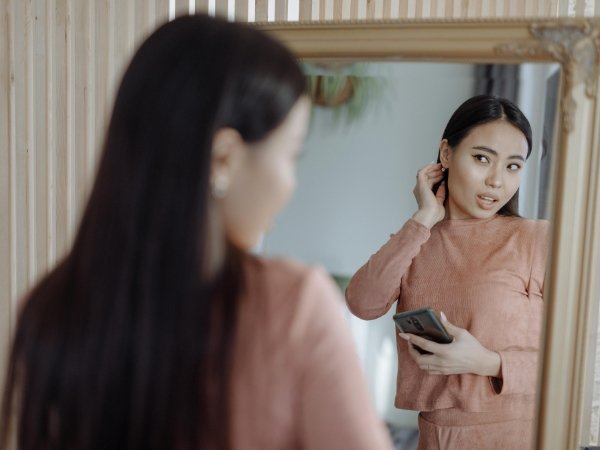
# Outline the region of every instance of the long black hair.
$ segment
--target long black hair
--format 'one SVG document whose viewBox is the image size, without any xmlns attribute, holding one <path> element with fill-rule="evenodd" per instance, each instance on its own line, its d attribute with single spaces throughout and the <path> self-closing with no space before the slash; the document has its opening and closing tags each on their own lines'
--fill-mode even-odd
<svg viewBox="0 0 600 450">
<path fill-rule="evenodd" d="M 518 107 L 511 101 L 502 97 L 490 95 L 478 95 L 468 99 L 459 106 L 452 115 L 447 124 L 441 139 L 446 139 L 450 148 L 454 148 L 477 126 L 499 120 L 503 120 L 514 126 L 522 132 L 528 144 L 527 159 L 532 151 L 532 133 L 529 121 Z M 497 213 L 506 216 L 518 216 L 518 204 L 519 190 Z M 444 173 L 444 180 L 448 188 L 448 169 Z M 440 161 L 440 155 L 438 155 L 438 164 Z M 439 187 L 440 182 L 434 189 Z"/>
<path fill-rule="evenodd" d="M 0 447 L 5 448 L 12 426 L 20 450 L 167 449 L 226 449 L 229 445 L 229 385 L 232 347 L 235 334 L 236 305 L 243 287 L 242 252 L 225 243 L 226 255 L 218 270 L 211 270 L 208 249 L 217 237 L 208 228 L 210 204 L 209 174 L 214 131 L 225 126 L 235 128 L 246 142 L 259 141 L 282 122 L 305 90 L 304 76 L 291 53 L 276 41 L 252 27 L 203 16 L 187 16 L 163 25 L 140 46 L 127 70 L 117 94 L 96 179 L 71 251 L 30 293 L 20 315 L 10 357 L 0 425 Z"/>
</svg>

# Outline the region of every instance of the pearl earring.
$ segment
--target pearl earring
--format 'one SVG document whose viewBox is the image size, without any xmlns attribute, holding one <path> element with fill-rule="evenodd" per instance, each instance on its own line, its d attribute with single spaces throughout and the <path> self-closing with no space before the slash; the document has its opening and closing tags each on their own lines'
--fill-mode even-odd
<svg viewBox="0 0 600 450">
<path fill-rule="evenodd" d="M 215 177 L 212 182 L 212 193 L 215 198 L 223 198 L 226 194 L 229 184 L 228 180 L 225 176 L 221 175 Z"/>
</svg>

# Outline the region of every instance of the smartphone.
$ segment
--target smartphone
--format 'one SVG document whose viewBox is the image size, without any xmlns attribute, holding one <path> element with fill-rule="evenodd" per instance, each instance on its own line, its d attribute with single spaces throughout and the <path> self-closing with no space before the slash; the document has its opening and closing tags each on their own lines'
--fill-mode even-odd
<svg viewBox="0 0 600 450">
<path fill-rule="evenodd" d="M 429 307 L 396 314 L 392 317 L 397 327 L 401 332 L 413 334 L 433 341 L 444 344 L 452 342 L 453 338 L 449 334 L 432 309 Z M 413 344 L 414 348 L 422 354 L 431 354 L 426 351 Z"/>
</svg>

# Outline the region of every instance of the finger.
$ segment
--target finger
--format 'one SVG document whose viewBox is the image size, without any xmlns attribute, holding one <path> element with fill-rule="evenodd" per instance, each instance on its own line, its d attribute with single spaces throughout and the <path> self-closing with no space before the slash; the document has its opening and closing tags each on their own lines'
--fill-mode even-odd
<svg viewBox="0 0 600 450">
<path fill-rule="evenodd" d="M 436 183 L 442 180 L 443 178 L 443 174 L 441 173 L 437 174 L 428 174 L 426 180 L 431 183 L 431 182 Z"/>
<path fill-rule="evenodd" d="M 429 176 L 432 174 L 442 173 L 441 168 L 441 164 L 435 163 L 433 164 L 429 164 L 421 168 L 417 173 L 417 178 L 425 176 Z"/>
<path fill-rule="evenodd" d="M 442 172 L 441 168 L 436 167 L 434 168 L 426 169 L 423 173 L 423 175 L 429 179 L 434 177 L 438 177 L 443 176 L 444 173 Z"/>
<path fill-rule="evenodd" d="M 436 197 L 439 201 L 443 202 L 445 200 L 446 196 L 446 185 L 445 181 L 442 181 L 436 193 Z"/>
<path fill-rule="evenodd" d="M 443 178 L 443 173 L 439 172 L 438 173 L 434 172 L 428 172 L 430 173 L 425 173 L 417 175 L 417 186 L 427 186 L 430 188 L 436 183 L 440 182 Z"/>
<path fill-rule="evenodd" d="M 410 342 L 407 342 L 409 355 L 410 355 L 413 360 L 418 363 L 418 361 L 421 355 L 413 346 Z"/>
<path fill-rule="evenodd" d="M 424 350 L 432 353 L 436 354 L 443 350 L 442 345 L 421 337 L 412 334 L 408 334 L 410 342 Z"/>
<path fill-rule="evenodd" d="M 443 311 L 440 314 L 442 321 L 442 322 L 444 326 L 451 335 L 455 335 L 460 332 L 464 330 L 464 329 L 455 325 L 449 321 Z"/>
<path fill-rule="evenodd" d="M 431 168 L 441 168 L 442 166 L 442 164 L 437 162 L 430 162 L 421 168 L 421 170 Z"/>
<path fill-rule="evenodd" d="M 421 357 L 417 363 L 417 364 L 421 370 L 430 371 L 438 371 L 438 372 L 443 370 L 443 368 L 431 362 L 431 355 L 426 355 Z"/>
</svg>

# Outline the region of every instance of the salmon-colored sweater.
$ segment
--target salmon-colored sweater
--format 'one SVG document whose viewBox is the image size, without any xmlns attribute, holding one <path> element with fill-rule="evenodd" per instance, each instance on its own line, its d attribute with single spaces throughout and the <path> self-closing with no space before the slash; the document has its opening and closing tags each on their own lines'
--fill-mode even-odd
<svg viewBox="0 0 600 450">
<path fill-rule="evenodd" d="M 399 366 L 395 407 L 424 411 L 453 408 L 474 412 L 489 411 L 514 411 L 518 416 L 533 415 L 537 376 L 537 364 L 543 306 L 542 296 L 548 244 L 548 222 L 512 217 L 495 216 L 488 219 L 443 220 L 430 229 L 411 219 L 354 275 L 346 291 L 348 305 L 354 314 L 365 319 L 374 319 L 386 313 L 397 299 L 397 311 L 406 311 L 429 306 L 437 312 L 443 311 L 452 323 L 468 330 L 483 346 L 500 354 L 502 381 L 496 386 L 491 378 L 472 374 L 441 376 L 422 371 L 410 357 L 404 340 L 397 338 Z"/>
<path fill-rule="evenodd" d="M 336 285 L 322 269 L 307 267 L 289 261 L 260 259 L 251 256 L 245 263 L 246 284 L 244 297 L 240 303 L 238 329 L 234 358 L 232 410 L 233 446 L 234 450 L 317 449 L 372 450 L 379 449 L 392 450 L 391 440 L 383 422 L 377 417 L 371 402 L 349 330 L 342 314 L 343 298 Z"/>
</svg>

